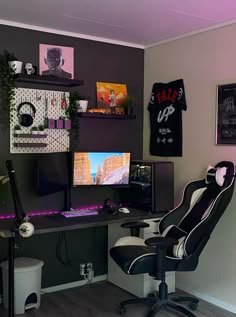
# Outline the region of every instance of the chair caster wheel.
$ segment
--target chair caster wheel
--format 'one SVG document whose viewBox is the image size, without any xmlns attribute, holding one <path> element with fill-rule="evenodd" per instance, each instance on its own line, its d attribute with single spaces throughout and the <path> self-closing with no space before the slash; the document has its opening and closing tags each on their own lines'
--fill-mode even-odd
<svg viewBox="0 0 236 317">
<path fill-rule="evenodd" d="M 117 313 L 123 316 L 124 315 L 126 311 L 125 307 L 121 307 L 119 306 L 117 310 Z"/>
<path fill-rule="evenodd" d="M 192 311 L 196 311 L 198 306 L 198 303 L 193 302 L 188 305 L 189 309 L 194 310 Z"/>
</svg>

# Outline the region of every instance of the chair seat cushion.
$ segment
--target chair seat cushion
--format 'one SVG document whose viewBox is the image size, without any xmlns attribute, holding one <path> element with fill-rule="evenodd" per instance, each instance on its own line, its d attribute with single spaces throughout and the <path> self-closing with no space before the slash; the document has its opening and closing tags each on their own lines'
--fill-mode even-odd
<svg viewBox="0 0 236 317">
<path fill-rule="evenodd" d="M 130 274 L 152 273 L 156 271 L 156 248 L 152 247 L 145 246 L 139 245 L 123 245 L 121 246 L 116 246 L 110 249 L 110 254 L 113 259 L 125 273 Z M 166 271 L 173 271 L 176 267 L 180 260 L 180 259 L 176 258 L 168 257 L 166 259 L 166 263 L 165 267 Z"/>
<path fill-rule="evenodd" d="M 123 237 L 116 241 L 115 246 L 130 245 L 141 245 L 146 246 L 145 244 L 145 240 L 141 238 L 132 236 L 126 236 L 124 237 Z"/>
</svg>

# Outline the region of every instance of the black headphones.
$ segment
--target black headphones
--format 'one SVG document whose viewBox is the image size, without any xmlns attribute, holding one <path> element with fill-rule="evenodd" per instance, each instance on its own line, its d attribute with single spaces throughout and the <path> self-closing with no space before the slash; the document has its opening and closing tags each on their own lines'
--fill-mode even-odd
<svg viewBox="0 0 236 317">
<path fill-rule="evenodd" d="M 26 127 L 30 127 L 33 123 L 33 121 L 35 117 L 36 109 L 34 105 L 32 103 L 28 102 L 24 102 L 20 103 L 17 109 L 17 113 L 19 120 L 19 124 L 22 126 Z M 23 106 L 24 106 L 27 105 L 29 106 L 30 113 L 23 113 L 19 110 L 21 110 Z"/>
</svg>

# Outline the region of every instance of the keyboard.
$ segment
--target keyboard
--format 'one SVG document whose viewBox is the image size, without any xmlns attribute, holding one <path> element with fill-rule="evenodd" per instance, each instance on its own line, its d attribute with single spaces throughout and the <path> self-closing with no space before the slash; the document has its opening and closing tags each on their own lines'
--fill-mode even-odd
<svg viewBox="0 0 236 317">
<path fill-rule="evenodd" d="M 98 211 L 94 209 L 95 210 L 91 209 L 80 209 L 82 210 L 77 210 L 67 211 L 61 212 L 61 216 L 62 215 L 67 218 L 76 217 L 85 216 L 98 215 Z"/>
</svg>

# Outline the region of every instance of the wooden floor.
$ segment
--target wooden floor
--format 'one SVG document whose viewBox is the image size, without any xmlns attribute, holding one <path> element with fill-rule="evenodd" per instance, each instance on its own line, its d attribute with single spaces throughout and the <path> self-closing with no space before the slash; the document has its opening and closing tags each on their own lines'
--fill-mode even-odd
<svg viewBox="0 0 236 317">
<path fill-rule="evenodd" d="M 98 283 L 85 286 L 81 288 L 75 288 L 48 294 L 43 294 L 41 297 L 41 305 L 39 309 L 29 309 L 25 314 L 16 316 L 23 317 L 115 317 L 119 316 L 116 311 L 120 301 L 133 298 L 130 294 L 113 285 L 108 282 L 101 283 Z M 221 309 L 215 306 L 201 300 L 198 309 L 195 313 L 197 317 L 235 317 L 236 315 Z M 147 309 L 146 307 L 139 305 L 132 305 L 128 307 L 124 316 L 129 317 L 145 317 Z M 179 317 L 184 315 L 162 310 L 157 315 L 157 317 Z M 0 312 L 0 317 L 7 317 L 7 311 L 1 307 Z"/>
</svg>

